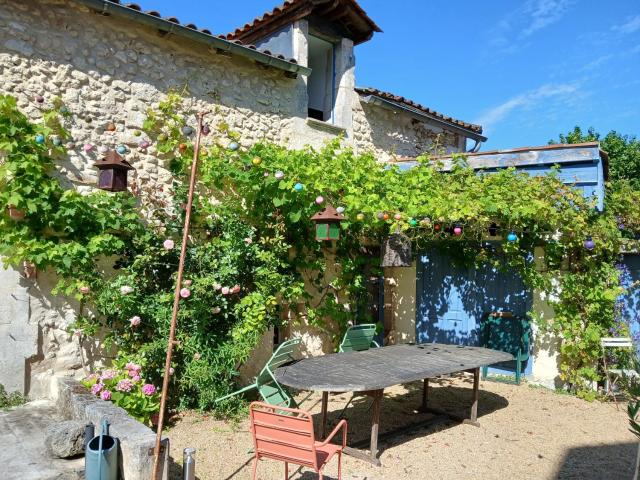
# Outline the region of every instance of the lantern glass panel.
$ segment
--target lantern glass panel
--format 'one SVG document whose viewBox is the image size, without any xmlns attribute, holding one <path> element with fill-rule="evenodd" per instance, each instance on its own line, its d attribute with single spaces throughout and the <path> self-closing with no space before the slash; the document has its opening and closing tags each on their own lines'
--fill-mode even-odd
<svg viewBox="0 0 640 480">
<path fill-rule="evenodd" d="M 338 240 L 340 237 L 340 227 L 339 223 L 335 222 L 333 222 L 328 225 L 328 238 L 331 240 Z"/>
<path fill-rule="evenodd" d="M 318 222 L 317 224 L 316 222 L 316 240 L 320 241 L 329 239 L 329 224 L 327 223 Z"/>
<path fill-rule="evenodd" d="M 114 170 L 112 169 L 103 169 L 105 170 L 100 170 L 99 175 L 98 188 L 106 190 L 110 190 L 113 188 Z"/>
</svg>

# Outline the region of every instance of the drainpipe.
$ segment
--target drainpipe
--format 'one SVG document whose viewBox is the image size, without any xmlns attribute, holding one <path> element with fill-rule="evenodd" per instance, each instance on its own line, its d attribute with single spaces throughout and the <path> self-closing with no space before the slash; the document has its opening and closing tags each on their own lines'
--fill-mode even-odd
<svg viewBox="0 0 640 480">
<path fill-rule="evenodd" d="M 482 143 L 479 139 L 473 139 L 475 143 L 474 143 L 473 147 L 467 150 L 466 153 L 475 153 L 479 151 Z"/>
</svg>

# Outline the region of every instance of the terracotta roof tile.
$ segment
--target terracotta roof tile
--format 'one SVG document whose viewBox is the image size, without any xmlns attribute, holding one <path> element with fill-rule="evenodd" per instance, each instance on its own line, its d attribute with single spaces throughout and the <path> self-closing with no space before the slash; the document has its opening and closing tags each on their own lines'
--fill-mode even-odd
<svg viewBox="0 0 640 480">
<path fill-rule="evenodd" d="M 362 95 L 372 95 L 389 101 L 398 103 L 415 109 L 421 112 L 438 119 L 480 134 L 482 133 L 482 126 L 462 121 L 448 116 L 401 96 L 399 96 L 373 88 L 365 87 L 356 87 L 355 91 Z"/>
</svg>

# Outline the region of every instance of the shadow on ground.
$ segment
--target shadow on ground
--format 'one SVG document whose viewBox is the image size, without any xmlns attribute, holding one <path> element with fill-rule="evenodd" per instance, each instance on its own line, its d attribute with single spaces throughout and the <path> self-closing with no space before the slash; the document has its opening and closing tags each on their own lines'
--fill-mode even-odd
<svg viewBox="0 0 640 480">
<path fill-rule="evenodd" d="M 572 448 L 567 451 L 558 470 L 555 478 L 566 480 L 572 479 L 589 480 L 600 480 L 604 478 L 617 479 L 632 479 L 638 447 L 638 443 L 633 442 L 629 443 L 623 443 Z"/>
</svg>

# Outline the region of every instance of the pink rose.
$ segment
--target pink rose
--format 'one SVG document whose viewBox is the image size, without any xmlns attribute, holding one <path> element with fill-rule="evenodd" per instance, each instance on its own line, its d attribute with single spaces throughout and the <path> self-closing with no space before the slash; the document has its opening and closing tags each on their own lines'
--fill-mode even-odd
<svg viewBox="0 0 640 480">
<path fill-rule="evenodd" d="M 175 243 L 174 241 L 170 239 L 166 239 L 163 243 L 163 247 L 167 250 L 171 250 L 175 247 Z"/>
<path fill-rule="evenodd" d="M 140 325 L 141 321 L 141 317 L 136 315 L 137 316 L 133 316 L 130 320 L 130 326 L 133 327 Z"/>
<path fill-rule="evenodd" d="M 146 384 L 142 386 L 142 393 L 148 396 L 149 396 L 153 395 L 156 391 L 156 387 L 154 385 L 150 384 Z"/>
<path fill-rule="evenodd" d="M 104 386 L 102 383 L 95 383 L 91 388 L 91 393 L 94 395 L 96 395 L 101 392 Z"/>
<path fill-rule="evenodd" d="M 221 312 L 221 308 L 219 307 L 213 307 L 211 311 L 212 311 L 213 314 L 217 314 Z"/>
<path fill-rule="evenodd" d="M 197 352 L 193 355 L 194 360 L 199 360 L 201 358 L 201 354 Z"/>
<path fill-rule="evenodd" d="M 244 242 L 248 245 L 252 244 L 253 241 L 251 237 L 248 237 L 244 239 Z"/>
<path fill-rule="evenodd" d="M 222 286 L 221 284 L 217 283 L 216 284 L 215 283 L 213 287 L 217 292 L 217 290 L 221 290 Z"/>
<path fill-rule="evenodd" d="M 84 294 L 88 294 L 90 291 L 90 287 L 86 286 L 81 286 L 79 289 L 80 293 Z"/>
<path fill-rule="evenodd" d="M 169 372 L 170 375 L 173 375 L 175 372 L 174 368 L 172 367 L 170 367 Z"/>
<path fill-rule="evenodd" d="M 189 289 L 187 288 L 182 288 L 180 291 L 180 295 L 181 297 L 186 299 L 186 298 L 190 297 L 191 293 Z"/>
<path fill-rule="evenodd" d="M 107 401 L 111 399 L 111 392 L 108 390 L 104 390 L 103 392 L 102 390 L 101 396 L 102 400 Z"/>
<path fill-rule="evenodd" d="M 126 295 L 132 293 L 134 290 L 131 286 L 125 285 L 121 287 L 120 288 L 120 292 L 122 295 Z"/>
<path fill-rule="evenodd" d="M 184 286 L 188 287 L 192 285 L 192 280 L 184 280 L 183 283 Z"/>
<path fill-rule="evenodd" d="M 235 285 L 231 290 L 232 295 L 233 294 L 236 294 L 240 292 L 241 288 L 239 285 Z"/>
<path fill-rule="evenodd" d="M 227 286 L 223 287 L 222 286 L 221 292 L 223 295 L 227 295 L 231 292 L 230 291 L 229 287 L 225 287 Z"/>
</svg>

